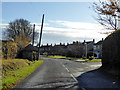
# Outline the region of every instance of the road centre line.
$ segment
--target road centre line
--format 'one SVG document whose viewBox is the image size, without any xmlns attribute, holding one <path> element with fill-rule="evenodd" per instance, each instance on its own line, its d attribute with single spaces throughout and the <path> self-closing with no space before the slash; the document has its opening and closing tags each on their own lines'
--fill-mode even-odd
<svg viewBox="0 0 120 90">
<path fill-rule="evenodd" d="M 70 74 L 75 81 L 78 82 L 77 79 L 72 75 L 74 74 Z"/>
<path fill-rule="evenodd" d="M 71 71 L 67 68 L 66 68 L 64 64 L 62 64 L 63 68 L 64 66 L 65 68 L 68 72 L 69 73 L 70 73 L 70 75 L 77 83 L 78 81 L 77 80 L 72 73 L 69 72 Z"/>
</svg>

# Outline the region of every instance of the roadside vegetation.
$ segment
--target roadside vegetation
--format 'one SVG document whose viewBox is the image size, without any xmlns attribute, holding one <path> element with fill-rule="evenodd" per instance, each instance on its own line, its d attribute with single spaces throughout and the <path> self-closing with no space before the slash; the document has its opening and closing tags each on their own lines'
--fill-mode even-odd
<svg viewBox="0 0 120 90">
<path fill-rule="evenodd" d="M 87 62 L 101 62 L 103 60 L 99 59 L 91 59 L 93 60 L 86 59 Z"/>
<path fill-rule="evenodd" d="M 32 62 L 26 59 L 14 59 L 10 60 L 2 60 L 2 89 L 4 90 L 8 89 L 12 87 L 18 82 L 23 79 L 28 75 L 32 73 L 35 69 L 43 63 L 43 60 L 34 61 Z"/>
<path fill-rule="evenodd" d="M 76 60 L 83 60 L 87 62 L 101 62 L 101 59 L 91 59 L 93 60 L 82 58 L 78 58 L 72 57 L 60 56 L 54 55 L 56 56 L 51 56 L 43 55 L 43 57 L 54 58 L 59 59 L 63 59 Z"/>
</svg>

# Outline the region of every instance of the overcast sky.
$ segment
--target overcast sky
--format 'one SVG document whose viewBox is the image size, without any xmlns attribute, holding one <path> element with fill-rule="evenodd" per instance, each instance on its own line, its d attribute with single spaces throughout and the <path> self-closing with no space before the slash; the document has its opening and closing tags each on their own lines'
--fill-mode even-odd
<svg viewBox="0 0 120 90">
<path fill-rule="evenodd" d="M 14 21 L 16 19 L 22 18 L 27 20 L 31 22 L 31 24 L 36 24 L 36 31 L 39 32 L 40 30 L 41 21 L 42 17 L 42 14 L 45 14 L 45 20 L 43 30 L 42 44 L 53 44 L 62 42 L 63 43 L 71 43 L 74 41 L 79 41 L 83 42 L 85 40 L 91 40 L 95 39 L 96 42 L 107 36 L 106 34 L 101 34 L 101 32 L 106 32 L 105 28 L 98 24 L 94 18 L 92 17 L 96 17 L 96 15 L 93 11 L 93 10 L 89 8 L 92 4 L 92 2 L 3 2 L 2 5 L 2 28 L 4 28 L 3 31 L 10 21 Z"/>
</svg>

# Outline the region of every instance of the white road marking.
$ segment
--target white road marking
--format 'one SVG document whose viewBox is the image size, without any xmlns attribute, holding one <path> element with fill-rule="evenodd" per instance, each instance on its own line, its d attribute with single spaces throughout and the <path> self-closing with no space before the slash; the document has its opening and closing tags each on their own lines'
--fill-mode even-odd
<svg viewBox="0 0 120 90">
<path fill-rule="evenodd" d="M 69 73 L 71 72 L 67 69 L 69 68 L 65 68 Z"/>
<path fill-rule="evenodd" d="M 77 79 L 72 75 L 74 74 L 70 74 L 75 81 L 78 82 Z"/>
<path fill-rule="evenodd" d="M 65 67 L 66 68 L 64 64 L 62 64 L 64 68 Z"/>
<path fill-rule="evenodd" d="M 71 74 L 69 69 L 65 67 L 64 63 L 63 65 L 62 63 L 63 68 L 64 66 L 67 71 L 68 71 L 69 74 L 70 72 L 70 76 L 77 82 L 78 82 L 76 78 L 75 78 L 73 74 Z"/>
</svg>

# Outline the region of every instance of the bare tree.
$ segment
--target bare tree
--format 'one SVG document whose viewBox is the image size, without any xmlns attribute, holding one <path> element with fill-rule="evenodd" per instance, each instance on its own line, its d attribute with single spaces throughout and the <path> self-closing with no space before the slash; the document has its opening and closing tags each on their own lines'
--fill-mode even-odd
<svg viewBox="0 0 120 90">
<path fill-rule="evenodd" d="M 28 21 L 24 19 L 17 19 L 14 21 L 9 23 L 9 27 L 8 25 L 7 30 L 8 39 L 13 41 L 17 43 L 17 44 L 20 49 L 23 48 L 31 42 L 33 38 L 33 29 L 32 26 L 29 21 Z M 34 36 L 38 37 L 37 36 L 37 33 L 34 33 L 35 35 Z"/>
<path fill-rule="evenodd" d="M 104 26 L 108 29 L 114 30 L 118 30 L 119 29 L 118 26 L 118 20 L 120 17 L 120 11 L 119 0 L 109 0 L 103 1 L 99 0 L 99 3 L 95 3 L 94 1 L 93 6 L 94 11 L 97 13 L 97 16 L 98 14 L 97 18 L 96 18 L 99 23 Z"/>
</svg>

